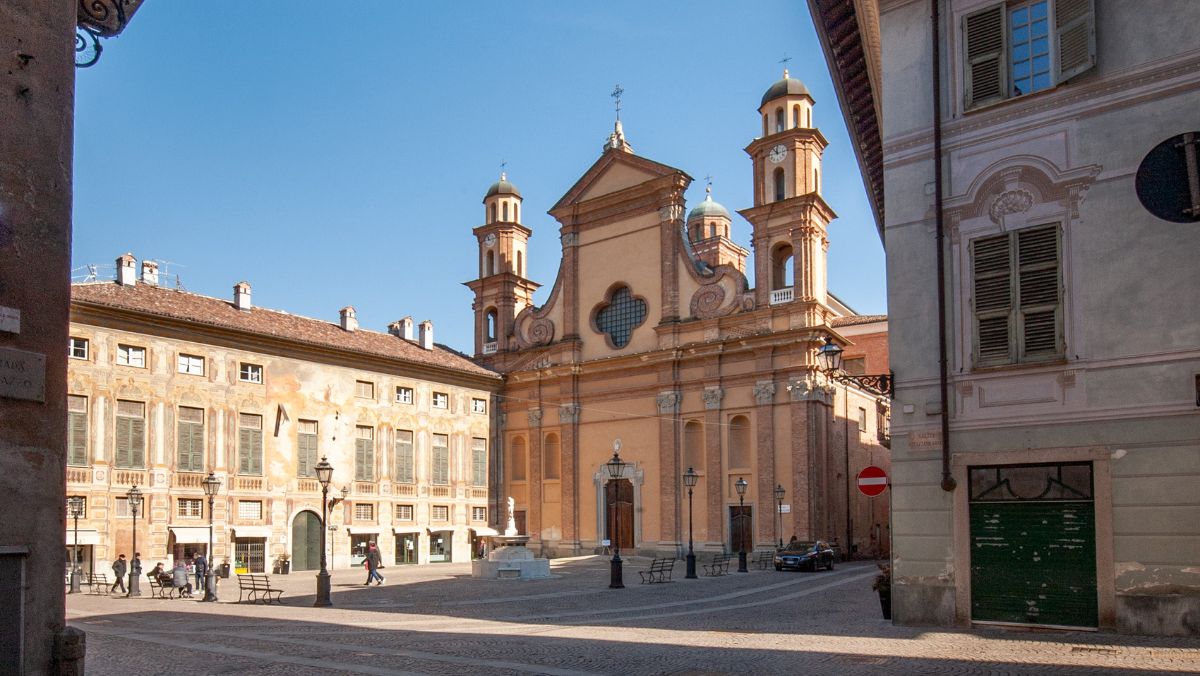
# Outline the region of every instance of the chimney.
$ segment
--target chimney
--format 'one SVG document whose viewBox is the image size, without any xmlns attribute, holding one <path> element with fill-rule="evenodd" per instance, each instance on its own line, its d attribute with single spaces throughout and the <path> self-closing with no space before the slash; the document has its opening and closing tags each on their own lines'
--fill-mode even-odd
<svg viewBox="0 0 1200 676">
<path fill-rule="evenodd" d="M 420 346 L 424 349 L 429 350 L 433 350 L 433 323 L 429 320 L 425 320 L 419 324 L 419 340 Z"/>
<path fill-rule="evenodd" d="M 351 306 L 346 306 L 340 310 L 340 325 L 343 330 L 351 332 L 356 331 L 358 327 L 355 308 Z"/>
<path fill-rule="evenodd" d="M 148 285 L 157 286 L 159 282 L 158 265 L 156 262 L 149 260 L 143 260 L 141 265 L 142 273 L 141 279 L 143 283 Z"/>
<path fill-rule="evenodd" d="M 136 284 L 136 260 L 132 253 L 127 253 L 120 256 L 116 259 L 117 275 L 117 283 L 121 285 L 126 285 L 131 286 Z"/>
<path fill-rule="evenodd" d="M 249 283 L 244 280 L 234 285 L 234 304 L 237 309 L 245 311 L 249 311 L 252 307 L 251 296 L 251 287 Z"/>
<path fill-rule="evenodd" d="M 411 341 L 413 340 L 413 319 L 409 316 L 388 325 L 388 330 L 391 335 Z"/>
</svg>

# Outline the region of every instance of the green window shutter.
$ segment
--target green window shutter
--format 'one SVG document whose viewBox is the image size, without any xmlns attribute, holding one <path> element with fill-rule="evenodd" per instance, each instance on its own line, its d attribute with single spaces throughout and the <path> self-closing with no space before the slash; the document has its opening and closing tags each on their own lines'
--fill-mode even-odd
<svg viewBox="0 0 1200 676">
<path fill-rule="evenodd" d="M 238 474 L 250 474 L 252 471 L 251 452 L 252 438 L 251 433 L 254 431 L 246 428 L 240 428 L 238 435 Z"/>
<path fill-rule="evenodd" d="M 974 290 L 973 299 L 976 324 L 976 353 L 978 365 L 1009 363 L 1012 359 L 1012 335 L 1011 326 L 1012 304 L 1012 284 L 1010 242 L 1008 234 L 978 239 L 971 243 L 974 278 Z"/>
<path fill-rule="evenodd" d="M 448 448 L 444 445 L 445 441 L 439 443 L 435 434 L 435 443 L 432 454 L 433 465 L 432 470 L 432 483 L 440 485 L 444 485 L 449 483 L 449 467 Z"/>
<path fill-rule="evenodd" d="M 305 477 L 313 476 L 315 472 L 317 439 L 316 435 L 310 434 L 298 434 L 298 476 Z"/>
<path fill-rule="evenodd" d="M 1022 230 L 1017 233 L 1017 261 L 1019 268 L 1019 310 L 1021 334 L 1021 349 L 1020 354 L 1021 358 L 1054 357 L 1062 354 L 1061 326 L 1059 229 L 1056 224 Z"/>
<path fill-rule="evenodd" d="M 145 420 L 141 418 L 129 418 L 130 426 L 130 457 L 131 467 L 138 468 L 145 468 Z"/>
<path fill-rule="evenodd" d="M 1056 83 L 1061 83 L 1094 67 L 1096 63 L 1095 13 L 1094 0 L 1057 0 L 1054 6 L 1056 42 L 1057 48 Z"/>
<path fill-rule="evenodd" d="M 480 438 L 473 441 L 472 456 L 472 485 L 477 486 L 485 486 L 487 482 L 486 478 L 487 474 L 487 465 L 486 442 Z"/>
<path fill-rule="evenodd" d="M 250 458 L 251 474 L 260 475 L 263 473 L 263 455 L 262 432 L 259 428 L 253 430 L 249 430 L 250 434 L 252 452 Z"/>
<path fill-rule="evenodd" d="M 87 440 L 87 413 L 69 413 L 68 446 L 69 452 L 68 463 L 74 465 L 88 465 Z"/>
<path fill-rule="evenodd" d="M 1006 98 L 1007 85 L 1005 7 L 1002 2 L 964 16 L 963 24 L 965 97 L 965 108 L 970 108 Z"/>
<path fill-rule="evenodd" d="M 131 418 L 118 417 L 116 420 L 115 431 L 115 454 L 114 461 L 117 468 L 129 468 L 131 465 Z"/>
<path fill-rule="evenodd" d="M 395 473 L 395 480 L 400 483 L 411 484 L 415 482 L 415 473 L 414 468 L 415 462 L 412 432 L 408 431 L 398 431 L 396 444 L 394 469 Z"/>
<path fill-rule="evenodd" d="M 190 430 L 190 425 L 180 420 L 177 424 L 177 470 L 182 471 L 190 471 L 191 467 L 191 454 L 190 445 L 191 441 Z"/>
<path fill-rule="evenodd" d="M 355 476 L 356 480 L 361 481 L 374 481 L 374 464 L 373 439 L 359 438 L 356 441 Z"/>
</svg>

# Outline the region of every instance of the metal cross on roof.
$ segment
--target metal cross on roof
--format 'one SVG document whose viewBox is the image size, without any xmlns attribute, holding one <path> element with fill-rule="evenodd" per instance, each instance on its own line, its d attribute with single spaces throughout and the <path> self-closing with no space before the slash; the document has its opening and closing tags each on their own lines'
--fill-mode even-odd
<svg viewBox="0 0 1200 676">
<path fill-rule="evenodd" d="M 617 120 L 620 120 L 620 109 L 621 97 L 624 91 L 622 87 L 618 84 L 617 84 L 610 96 L 615 99 L 615 103 Z"/>
</svg>

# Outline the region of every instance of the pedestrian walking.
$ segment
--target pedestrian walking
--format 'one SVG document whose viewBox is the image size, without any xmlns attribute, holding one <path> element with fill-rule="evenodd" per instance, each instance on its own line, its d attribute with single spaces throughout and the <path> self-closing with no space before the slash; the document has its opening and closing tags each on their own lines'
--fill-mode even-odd
<svg viewBox="0 0 1200 676">
<path fill-rule="evenodd" d="M 204 554 L 198 554 L 193 561 L 195 576 L 195 587 L 197 590 L 206 589 L 205 582 L 208 564 Z"/>
<path fill-rule="evenodd" d="M 386 579 L 378 572 L 378 569 L 383 567 L 381 556 L 379 551 L 374 542 L 371 542 L 367 550 L 365 563 L 369 574 L 366 582 L 364 582 L 364 586 L 369 585 L 373 579 L 377 585 L 381 585 Z"/>
<path fill-rule="evenodd" d="M 113 584 L 110 588 L 110 594 L 116 591 L 119 586 L 122 593 L 127 593 L 124 578 L 128 569 L 128 565 L 124 554 L 119 554 L 118 558 L 112 563 L 112 569 L 114 574 L 115 580 Z"/>
</svg>

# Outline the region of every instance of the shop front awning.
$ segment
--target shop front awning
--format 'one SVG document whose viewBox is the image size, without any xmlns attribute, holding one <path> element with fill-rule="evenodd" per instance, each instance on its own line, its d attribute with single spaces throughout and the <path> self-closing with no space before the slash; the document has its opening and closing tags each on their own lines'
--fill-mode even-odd
<svg viewBox="0 0 1200 676">
<path fill-rule="evenodd" d="M 231 528 L 236 538 L 269 538 L 271 531 L 270 526 L 235 526 Z"/>
<path fill-rule="evenodd" d="M 81 546 L 89 545 L 94 546 L 100 544 L 100 536 L 96 529 L 81 529 L 78 530 L 78 545 Z M 76 544 L 75 535 L 76 531 L 69 527 L 66 532 L 66 546 L 73 546 Z"/>
<path fill-rule="evenodd" d="M 174 538 L 176 544 L 207 544 L 209 541 L 209 535 L 210 529 L 206 526 L 169 526 L 170 531 Z"/>
<path fill-rule="evenodd" d="M 400 527 L 395 527 L 393 530 L 394 533 L 399 534 L 418 534 L 424 531 L 424 528 L 417 526 L 402 526 Z"/>
<path fill-rule="evenodd" d="M 348 526 L 346 529 L 349 534 L 356 535 L 362 534 L 373 535 L 379 535 L 385 530 L 381 527 L 376 526 L 370 527 L 364 527 Z"/>
<path fill-rule="evenodd" d="M 501 533 L 494 528 L 483 526 L 479 527 L 475 527 L 471 528 L 477 537 L 482 536 L 497 536 Z"/>
</svg>

